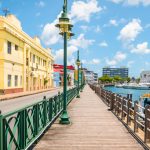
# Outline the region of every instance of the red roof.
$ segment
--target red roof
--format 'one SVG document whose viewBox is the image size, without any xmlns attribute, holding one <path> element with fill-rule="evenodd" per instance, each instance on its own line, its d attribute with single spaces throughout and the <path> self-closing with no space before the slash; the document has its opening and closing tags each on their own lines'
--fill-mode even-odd
<svg viewBox="0 0 150 150">
<path fill-rule="evenodd" d="M 62 70 L 63 72 L 64 66 L 62 65 L 55 64 L 53 65 L 54 69 L 54 72 L 60 72 Z M 70 70 L 75 70 L 74 66 L 70 65 L 72 66 L 67 66 L 67 69 Z"/>
</svg>

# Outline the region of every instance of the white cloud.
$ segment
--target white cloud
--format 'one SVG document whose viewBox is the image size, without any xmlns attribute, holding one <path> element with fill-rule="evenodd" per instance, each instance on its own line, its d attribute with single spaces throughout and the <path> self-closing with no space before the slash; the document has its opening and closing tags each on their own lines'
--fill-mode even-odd
<svg viewBox="0 0 150 150">
<path fill-rule="evenodd" d="M 84 34 L 80 34 L 78 38 L 77 39 L 73 39 L 69 41 L 70 46 L 71 45 L 75 45 L 73 46 L 79 47 L 85 49 L 83 48 L 88 48 L 88 46 L 92 45 L 95 41 L 96 40 L 91 40 L 85 39 Z"/>
<path fill-rule="evenodd" d="M 97 33 L 101 32 L 101 30 L 100 26 L 96 26 L 95 32 Z"/>
<path fill-rule="evenodd" d="M 106 59 L 106 64 L 110 66 L 113 66 L 117 64 L 117 61 L 116 60 L 112 60 Z"/>
<path fill-rule="evenodd" d="M 54 26 L 58 23 L 58 19 L 60 17 L 61 13 L 57 16 L 57 19 L 52 22 L 53 23 L 48 23 L 44 25 L 41 37 L 41 39 L 46 46 L 54 45 L 55 44 L 59 42 L 61 38 L 61 36 L 59 34 L 59 29 L 56 27 Z"/>
<path fill-rule="evenodd" d="M 41 7 L 45 7 L 45 5 L 44 1 L 38 1 L 40 2 L 36 3 L 37 6 Z"/>
<path fill-rule="evenodd" d="M 112 1 L 112 2 L 117 4 L 122 3 L 123 5 L 136 6 L 137 6 L 141 4 L 144 6 L 146 6 L 150 5 L 150 0 L 109 0 Z"/>
<path fill-rule="evenodd" d="M 60 40 L 59 29 L 55 27 L 55 20 L 53 23 L 49 23 L 44 26 L 43 31 L 41 37 L 42 40 L 46 46 L 52 45 L 55 44 Z"/>
<path fill-rule="evenodd" d="M 120 30 L 120 35 L 118 36 L 118 40 L 119 39 L 124 42 L 130 43 L 130 42 L 135 40 L 136 37 L 140 34 L 143 29 L 141 25 L 141 21 L 138 19 L 133 19 L 133 20 L 123 27 L 121 31 Z"/>
<path fill-rule="evenodd" d="M 112 19 L 108 22 L 111 24 L 109 25 L 118 26 L 118 24 L 116 20 L 114 19 Z"/>
<path fill-rule="evenodd" d="M 121 24 L 123 24 L 127 22 L 128 21 L 124 18 L 119 18 L 121 19 L 110 19 L 108 23 L 103 25 L 103 27 L 111 27 L 112 26 L 116 27 L 120 25 Z"/>
<path fill-rule="evenodd" d="M 112 66 L 116 65 L 120 62 L 126 59 L 127 55 L 126 54 L 119 51 L 118 51 L 114 57 L 114 58 L 110 60 L 111 59 L 106 58 L 106 64 Z"/>
<path fill-rule="evenodd" d="M 134 62 L 135 61 L 128 61 L 127 66 L 128 67 L 130 68 Z"/>
<path fill-rule="evenodd" d="M 74 46 L 69 46 L 67 50 L 67 55 L 68 59 L 73 59 L 73 55 L 76 51 L 77 53 L 78 48 Z M 63 58 L 64 50 L 62 49 L 58 49 L 60 50 L 57 50 L 54 56 L 55 60 L 55 61 L 59 61 L 63 60 Z"/>
<path fill-rule="evenodd" d="M 145 62 L 146 67 L 147 66 L 150 66 L 150 62 Z"/>
<path fill-rule="evenodd" d="M 139 44 L 134 48 L 131 49 L 131 53 L 142 54 L 149 54 L 150 52 L 150 48 L 148 48 L 148 43 L 146 42 L 142 42 L 144 43 Z"/>
<path fill-rule="evenodd" d="M 85 59 L 81 60 L 82 63 L 88 65 L 88 64 L 91 65 L 96 65 L 100 64 L 101 60 L 100 62 L 100 59 L 94 58 L 90 61 L 88 59 L 88 61 Z"/>
<path fill-rule="evenodd" d="M 89 30 L 89 26 L 88 26 L 83 25 L 79 27 L 85 32 Z"/>
<path fill-rule="evenodd" d="M 91 62 L 90 60 L 90 64 L 96 65 L 100 63 L 100 60 L 95 58 L 94 59 L 93 58 Z"/>
<path fill-rule="evenodd" d="M 126 59 L 126 54 L 119 51 L 118 51 L 114 57 L 114 59 L 118 62 L 122 61 Z"/>
<path fill-rule="evenodd" d="M 100 43 L 99 46 L 102 47 L 108 47 L 108 45 L 106 41 L 104 41 Z"/>
<path fill-rule="evenodd" d="M 100 12 L 103 9 L 99 6 L 98 5 L 98 1 L 96 0 L 88 0 L 85 2 L 80 0 L 78 1 L 73 2 L 73 4 L 71 8 L 70 15 L 70 16 L 74 23 L 75 22 L 80 21 L 84 21 L 89 22 L 92 15 L 93 14 Z"/>
</svg>

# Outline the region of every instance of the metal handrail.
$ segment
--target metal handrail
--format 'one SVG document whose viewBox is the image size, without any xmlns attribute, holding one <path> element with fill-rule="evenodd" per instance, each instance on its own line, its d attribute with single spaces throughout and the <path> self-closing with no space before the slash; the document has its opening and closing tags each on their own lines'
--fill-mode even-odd
<svg viewBox="0 0 150 150">
<path fill-rule="evenodd" d="M 15 149 L 20 150 L 24 149 L 28 149 L 51 124 L 57 119 L 63 110 L 63 93 L 59 93 L 59 94 L 48 98 L 44 97 L 44 99 L 38 102 L 28 105 L 27 106 L 17 110 L 4 114 L 0 114 L 0 150 L 4 150 L 5 149 L 10 150 Z M 67 103 L 68 105 L 77 94 L 77 87 L 68 90 L 67 93 Z M 79 88 L 83 88 L 83 85 L 82 87 Z"/>
</svg>

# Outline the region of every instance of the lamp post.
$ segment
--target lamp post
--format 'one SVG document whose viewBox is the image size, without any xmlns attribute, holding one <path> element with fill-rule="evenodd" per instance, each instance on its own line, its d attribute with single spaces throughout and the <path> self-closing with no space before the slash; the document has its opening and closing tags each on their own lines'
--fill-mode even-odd
<svg viewBox="0 0 150 150">
<path fill-rule="evenodd" d="M 78 49 L 77 56 L 76 64 L 78 68 L 77 67 L 78 71 L 77 69 L 78 73 L 77 72 L 78 76 L 77 74 L 78 77 L 78 93 L 77 98 L 80 98 L 80 93 L 79 95 L 80 90 L 79 85 L 79 67 L 81 63 L 79 59 L 79 51 Z"/>
<path fill-rule="evenodd" d="M 71 38 L 71 36 L 75 35 L 71 32 L 73 25 L 71 23 L 69 17 L 68 19 L 67 10 L 67 0 L 64 0 L 63 11 L 60 18 L 59 19 L 59 23 L 55 25 L 60 29 L 60 33 L 59 34 L 63 36 L 64 40 L 64 76 L 63 93 L 63 101 L 64 99 L 63 106 L 63 111 L 61 117 L 60 123 L 63 124 L 68 124 L 70 123 L 69 118 L 67 111 L 67 40 Z"/>
<path fill-rule="evenodd" d="M 83 88 L 82 90 L 83 86 L 83 73 L 82 62 L 81 64 L 81 92 L 83 92 Z"/>
</svg>

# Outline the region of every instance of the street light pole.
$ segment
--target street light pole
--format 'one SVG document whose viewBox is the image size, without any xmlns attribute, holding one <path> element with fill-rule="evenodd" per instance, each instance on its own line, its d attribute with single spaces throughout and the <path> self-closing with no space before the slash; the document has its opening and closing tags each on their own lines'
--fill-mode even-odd
<svg viewBox="0 0 150 150">
<path fill-rule="evenodd" d="M 83 88 L 82 90 L 83 86 L 83 73 L 82 62 L 81 64 L 81 92 L 83 92 Z"/>
<path fill-rule="evenodd" d="M 79 67 L 81 63 L 80 64 L 79 55 L 79 51 L 78 49 L 77 55 L 77 59 L 76 62 L 78 71 L 77 69 L 78 74 L 77 72 L 78 76 L 77 74 L 78 78 L 78 93 L 77 98 L 80 98 L 80 93 L 79 95 L 80 90 L 79 83 Z"/>
<path fill-rule="evenodd" d="M 63 124 L 68 124 L 70 123 L 69 118 L 67 111 L 67 40 L 71 38 L 71 36 L 75 35 L 71 32 L 73 26 L 70 22 L 70 21 L 67 15 L 67 0 L 64 0 L 63 11 L 60 18 L 59 19 L 59 23 L 55 26 L 58 27 L 60 30 L 60 35 L 62 35 L 64 39 L 64 76 L 63 93 L 63 111 L 61 117 L 60 123 Z"/>
</svg>

